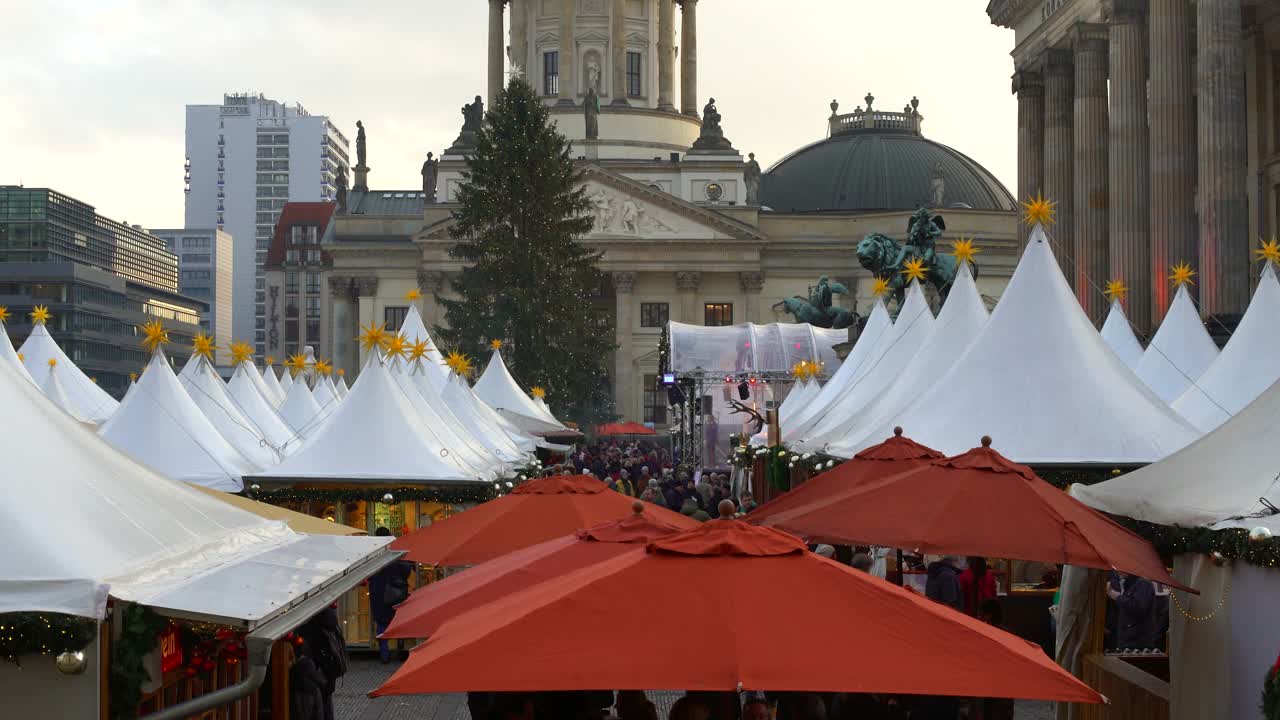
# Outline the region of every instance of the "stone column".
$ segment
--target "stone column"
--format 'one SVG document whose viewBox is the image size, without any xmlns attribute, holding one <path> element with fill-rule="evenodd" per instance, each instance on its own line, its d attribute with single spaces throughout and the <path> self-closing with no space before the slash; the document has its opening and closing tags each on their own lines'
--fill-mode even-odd
<svg viewBox="0 0 1280 720">
<path fill-rule="evenodd" d="M 616 295 L 615 341 L 617 346 L 615 352 L 615 366 L 613 379 L 615 404 L 619 415 L 625 419 L 637 419 L 633 401 L 637 385 L 634 375 L 634 352 L 633 345 L 634 325 L 633 288 L 638 273 L 632 272 L 613 272 L 612 280 Z"/>
<path fill-rule="evenodd" d="M 1019 71 L 1013 75 L 1013 92 L 1018 96 L 1018 200 L 1023 201 L 1044 191 L 1044 171 L 1045 113 L 1043 76 L 1037 72 Z M 1021 223 L 1019 229 L 1020 248 L 1025 246 L 1031 228 Z"/>
<path fill-rule="evenodd" d="M 352 278 L 353 299 L 358 309 L 356 314 L 355 333 L 351 335 L 353 340 L 354 371 L 357 375 L 366 358 L 364 353 L 357 340 L 359 334 L 361 315 L 368 315 L 367 322 L 381 324 L 383 319 L 374 316 L 374 301 L 377 293 L 378 279 L 375 275 Z M 350 368 L 347 373 L 353 373 Z"/>
<path fill-rule="evenodd" d="M 625 12 L 626 0 L 613 0 L 611 14 L 611 48 L 612 52 L 613 78 L 611 92 L 613 99 L 611 104 L 617 106 L 628 106 L 626 76 L 626 65 Z"/>
<path fill-rule="evenodd" d="M 680 310 L 679 321 L 688 324 L 701 325 L 704 319 L 697 314 L 697 292 L 700 285 L 701 273 L 694 271 L 690 272 L 675 272 L 676 285 L 680 296 Z"/>
<path fill-rule="evenodd" d="M 1081 23 L 1072 31 L 1075 67 L 1074 136 L 1074 265 L 1069 276 L 1082 307 L 1096 325 L 1105 318 L 1107 304 L 1101 290 L 1110 272 L 1108 230 L 1108 132 L 1109 128 L 1107 78 L 1108 42 L 1105 26 Z"/>
<path fill-rule="evenodd" d="M 328 279 L 331 298 L 332 342 L 332 356 L 335 369 L 342 368 L 354 379 L 355 375 L 359 368 L 359 363 L 357 339 L 359 330 L 354 304 L 355 298 L 355 290 L 351 277 L 330 275 Z"/>
<path fill-rule="evenodd" d="M 740 285 L 746 300 L 745 306 L 746 321 L 752 323 L 761 323 L 760 310 L 760 299 L 764 281 L 764 273 L 757 271 L 750 272 L 739 272 Z"/>
<path fill-rule="evenodd" d="M 1109 39 L 1110 91 L 1109 124 L 1109 278 L 1124 279 L 1130 290 L 1126 304 L 1127 316 L 1141 334 L 1149 334 L 1150 302 L 1152 279 L 1150 273 L 1149 194 L 1149 135 L 1147 97 L 1148 56 L 1145 17 L 1146 0 L 1111 0 L 1108 7 L 1110 18 Z"/>
<path fill-rule="evenodd" d="M 672 112 L 676 111 L 674 104 L 675 29 L 674 0 L 658 0 L 659 8 L 658 41 L 657 45 L 659 69 L 658 82 L 658 109 Z"/>
<path fill-rule="evenodd" d="M 687 115 L 698 116 L 697 59 L 697 33 L 696 12 L 697 0 L 682 0 L 681 54 L 682 112 Z"/>
<path fill-rule="evenodd" d="M 1200 287 L 1201 312 L 1206 316 L 1219 316 L 1228 327 L 1242 314 L 1249 301 L 1250 266 L 1246 151 L 1247 131 L 1241 0 L 1197 0 L 1198 155 L 1199 221 L 1200 233 L 1198 279 Z"/>
<path fill-rule="evenodd" d="M 574 0 L 562 0 L 559 31 L 558 71 L 559 85 L 559 98 L 558 105 L 574 105 L 576 93 L 573 56 L 575 47 L 574 38 L 574 22 L 575 4 Z"/>
<path fill-rule="evenodd" d="M 1150 0 L 1149 20 L 1150 40 L 1150 229 L 1151 327 L 1158 327 L 1172 300 L 1172 289 L 1164 280 L 1170 266 L 1182 262 L 1194 263 L 1198 261 L 1197 237 L 1198 223 L 1194 202 L 1197 170 L 1194 42 L 1195 16 L 1190 0 Z M 1198 293 L 1198 286 L 1187 286 L 1194 299 Z"/>
<path fill-rule="evenodd" d="M 1047 229 L 1052 239 L 1053 248 L 1060 266 L 1069 282 L 1073 276 L 1074 258 L 1073 236 L 1074 204 L 1074 71 L 1071 51 L 1054 49 L 1046 53 L 1044 70 L 1045 88 L 1045 109 L 1044 196 L 1056 204 L 1056 224 Z"/>
<path fill-rule="evenodd" d="M 528 21 L 529 9 L 528 0 L 510 0 L 510 59 L 513 64 L 518 65 L 530 83 L 533 84 L 533 79 L 529 75 L 534 72 L 535 63 L 529 58 L 528 43 Z"/>
<path fill-rule="evenodd" d="M 505 45 L 503 41 L 503 17 L 506 0 L 489 0 L 488 49 L 487 84 L 487 107 L 493 108 L 497 95 L 503 87 Z"/>
<path fill-rule="evenodd" d="M 428 329 L 442 320 L 440 313 L 440 306 L 436 296 L 444 286 L 444 273 L 440 271 L 418 269 L 418 283 L 422 298 L 421 316 Z"/>
</svg>

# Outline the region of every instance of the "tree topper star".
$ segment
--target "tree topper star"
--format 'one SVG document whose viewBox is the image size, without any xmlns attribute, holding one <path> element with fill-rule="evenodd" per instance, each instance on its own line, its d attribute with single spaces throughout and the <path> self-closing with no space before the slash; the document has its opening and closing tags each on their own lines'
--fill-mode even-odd
<svg viewBox="0 0 1280 720">
<path fill-rule="evenodd" d="M 1185 284 L 1196 285 L 1192 278 L 1197 274 L 1188 263 L 1184 262 L 1171 267 L 1171 274 L 1168 278 L 1173 284 L 1175 288 Z"/>
<path fill-rule="evenodd" d="M 30 315 L 33 324 L 45 324 L 52 316 L 47 307 L 48 306 L 40 305 L 34 307 Z"/>
<path fill-rule="evenodd" d="M 142 328 L 144 335 L 142 343 L 145 349 L 152 352 L 156 351 L 160 346 L 169 343 L 169 339 L 167 331 L 159 320 L 155 320 L 147 323 Z"/>
<path fill-rule="evenodd" d="M 1021 203 L 1023 210 L 1023 223 L 1030 226 L 1041 225 L 1048 226 L 1055 223 L 1056 203 L 1045 198 L 1039 191 L 1035 197 L 1029 197 L 1027 201 Z"/>
</svg>

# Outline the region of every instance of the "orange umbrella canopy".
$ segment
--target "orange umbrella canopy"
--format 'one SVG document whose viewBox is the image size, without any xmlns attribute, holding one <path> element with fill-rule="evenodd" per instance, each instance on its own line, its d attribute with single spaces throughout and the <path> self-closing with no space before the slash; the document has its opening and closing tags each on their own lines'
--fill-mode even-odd
<svg viewBox="0 0 1280 720">
<path fill-rule="evenodd" d="M 449 566 L 475 565 L 521 549 L 609 521 L 624 518 L 632 513 L 633 499 L 611 490 L 599 479 L 584 474 L 536 479 L 517 486 L 511 493 L 401 537 L 392 544 L 392 549 L 407 551 L 406 559 L 421 563 Z M 685 529 L 699 525 L 697 520 L 653 505 L 647 511 L 657 520 Z"/>
<path fill-rule="evenodd" d="M 444 621 L 474 607 L 498 600 L 512 593 L 546 580 L 618 556 L 650 541 L 688 529 L 689 525 L 670 522 L 644 510 L 656 507 L 636 501 L 631 517 L 602 524 L 590 529 L 548 541 L 503 556 L 419 589 L 397 608 L 394 620 L 382 636 L 386 638 L 423 638 L 434 634 Z"/>
<path fill-rule="evenodd" d="M 1052 662 L 1037 646 L 874 577 L 810 553 L 799 539 L 779 531 L 732 520 L 716 520 L 516 593 L 447 621 L 374 695 L 476 691 L 545 691 L 591 689 L 642 689 L 826 691 L 1025 698 L 1099 703 L 1102 697 Z M 699 609 L 699 641 L 636 635 L 634 620 L 672 602 Z M 494 672 L 495 658 L 517 659 L 519 671 Z M 787 610 L 786 622 L 760 622 L 761 618 L 776 617 L 779 609 Z"/>
<path fill-rule="evenodd" d="M 638 435 L 653 435 L 657 432 L 651 428 L 635 422 L 618 422 L 603 424 L 596 427 L 595 434 L 599 436 Z"/>
<path fill-rule="evenodd" d="M 858 484 L 872 481 L 922 466 L 932 460 L 942 458 L 943 454 L 903 436 L 901 427 L 894 429 L 894 436 L 879 444 L 866 448 L 849 461 L 818 475 L 789 491 L 751 511 L 747 518 L 750 523 L 763 524 L 780 514 L 850 489 Z"/>
<path fill-rule="evenodd" d="M 951 555 L 975 555 L 1059 563 L 1127 572 L 1177 587 L 1185 587 L 1171 578 L 1152 544 L 1038 477 L 1029 467 L 1014 463 L 990 448 L 990 438 L 983 437 L 982 446 L 954 457 L 935 460 L 916 470 L 857 485 L 841 493 L 770 517 L 765 524 L 792 532 L 815 542 L 838 544 L 870 544 L 901 548 L 921 553 Z"/>
</svg>

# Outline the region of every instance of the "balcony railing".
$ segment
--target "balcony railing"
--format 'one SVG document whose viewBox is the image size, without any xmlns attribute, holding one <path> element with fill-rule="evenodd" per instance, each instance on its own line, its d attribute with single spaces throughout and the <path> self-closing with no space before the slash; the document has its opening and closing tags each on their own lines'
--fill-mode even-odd
<svg viewBox="0 0 1280 720">
<path fill-rule="evenodd" d="M 856 132 L 869 131 L 896 132 L 920 135 L 923 117 L 918 111 L 918 100 L 914 97 L 901 113 L 872 109 L 873 96 L 868 93 L 866 110 L 860 106 L 852 113 L 838 114 L 838 104 L 835 100 L 831 103 L 832 113 L 829 119 L 829 131 L 831 136 Z"/>
</svg>

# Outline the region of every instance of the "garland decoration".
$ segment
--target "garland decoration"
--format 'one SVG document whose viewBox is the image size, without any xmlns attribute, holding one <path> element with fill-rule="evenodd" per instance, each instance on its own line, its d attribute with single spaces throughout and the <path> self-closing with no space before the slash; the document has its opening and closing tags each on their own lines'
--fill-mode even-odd
<svg viewBox="0 0 1280 720">
<path fill-rule="evenodd" d="M 1169 557 L 1180 554 L 1190 554 L 1217 555 L 1226 560 L 1240 559 L 1253 565 L 1274 569 L 1280 567 L 1280 538 L 1274 537 L 1263 540 L 1251 540 L 1249 531 L 1242 528 L 1215 530 L 1205 527 L 1190 528 L 1165 526 L 1123 518 L 1118 518 L 1121 523 L 1139 535 L 1149 540 L 1162 556 Z"/>
<path fill-rule="evenodd" d="M 110 671 L 110 719 L 115 720 L 125 720 L 136 717 L 144 683 L 150 680 L 150 675 L 144 665 L 144 658 L 158 646 L 159 634 L 166 625 L 165 621 L 153 611 L 145 606 L 130 604 L 123 606 L 121 620 L 121 634 L 112 644 L 112 657 Z"/>
<path fill-rule="evenodd" d="M 487 501 L 494 496 L 493 486 L 486 484 L 463 487 L 389 487 L 385 486 L 369 488 L 291 488 L 250 490 L 245 494 L 252 499 L 275 504 L 287 502 L 315 501 L 326 502 L 349 502 L 353 501 L 384 502 L 385 495 L 390 494 L 398 501 L 423 501 L 450 504 L 475 503 Z"/>
<path fill-rule="evenodd" d="M 0 614 L 0 658 L 20 665 L 20 656 L 28 654 L 57 655 L 65 651 L 82 651 L 96 638 L 98 622 L 90 618 L 53 613 L 18 612 Z"/>
</svg>

